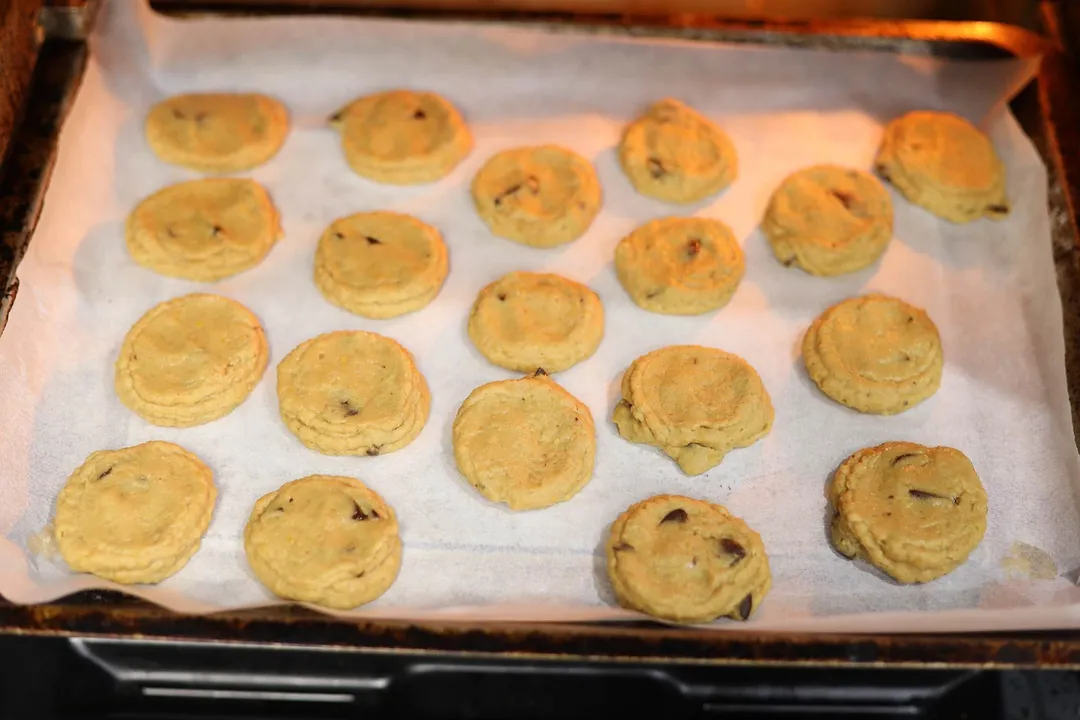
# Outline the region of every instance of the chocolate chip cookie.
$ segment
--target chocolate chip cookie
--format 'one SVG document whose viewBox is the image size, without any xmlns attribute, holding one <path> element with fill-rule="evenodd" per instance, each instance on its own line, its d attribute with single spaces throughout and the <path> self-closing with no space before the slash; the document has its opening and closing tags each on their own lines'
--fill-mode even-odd
<svg viewBox="0 0 1080 720">
<path fill-rule="evenodd" d="M 886 127 L 875 163 L 878 174 L 895 186 L 909 201 L 944 219 L 957 223 L 966 223 L 980 218 L 1001 219 L 1009 213 L 1010 206 L 1006 196 L 1005 168 L 988 137 L 965 119 L 951 113 L 924 111 L 914 111 L 892 121 Z"/>
<path fill-rule="evenodd" d="M 803 357 L 809 375 L 826 396 L 860 412 L 887 415 L 906 411 L 933 395 L 940 386 L 943 367 L 943 353 L 938 330 L 926 312 L 898 299 L 877 293 L 846 300 L 828 309 L 813 322 L 803 339 Z"/>
<path fill-rule="evenodd" d="M 265 95 L 253 94 L 198 93 L 173 96 L 155 105 L 148 114 L 145 125 L 146 137 L 151 148 L 158 157 L 165 162 L 208 173 L 235 173 L 262 165 L 273 157 L 281 148 L 289 129 L 288 112 L 282 103 Z"/>
<path fill-rule="evenodd" d="M 459 112 L 450 102 L 435 93 L 395 90 L 359 98 L 333 115 L 330 120 L 331 126 L 340 132 L 342 148 L 347 162 L 354 172 L 377 182 L 398 185 L 424 184 L 436 181 L 450 173 L 471 151 L 473 144 L 472 137 Z"/>
<path fill-rule="evenodd" d="M 665 347 L 640 357 L 632 363 L 622 378 L 622 398 L 616 406 L 613 419 L 621 435 L 628 441 L 656 446 L 674 459 L 685 473 L 698 476 L 721 463 L 726 454 L 733 449 L 749 446 L 767 434 L 772 427 L 774 412 L 769 395 L 757 373 L 742 358 L 713 348 L 687 345 Z"/>
<path fill-rule="evenodd" d="M 833 276 L 858 271 L 873 264 L 884 252 L 892 238 L 893 210 L 889 193 L 875 177 L 862 171 L 829 165 L 819 165 L 801 170 L 787 177 L 772 195 L 760 227 L 778 260 L 787 266 L 796 265 L 812 275 Z"/>
<path fill-rule="evenodd" d="M 652 221 L 638 228 L 620 242 L 616 249 L 615 262 L 616 273 L 623 287 L 639 307 L 657 313 L 679 315 L 699 314 L 719 309 L 726 305 L 734 294 L 745 271 L 745 260 L 743 252 L 729 227 L 720 221 L 704 218 L 669 217 Z"/>
<path fill-rule="evenodd" d="M 695 110 L 676 100 L 668 98 L 653 104 L 625 130 L 619 148 L 618 155 L 623 170 L 637 191 L 646 196 L 670 203 L 684 204 L 699 201 L 728 187 L 736 178 L 738 170 L 737 156 L 732 142 L 722 130 Z"/>
<path fill-rule="evenodd" d="M 280 413 L 286 425 L 307 447 L 328 455 L 381 455 L 403 448 L 418 436 L 427 421 L 431 399 L 427 383 L 417 368 L 410 353 L 395 341 L 374 333 L 358 331 L 338 331 L 321 335 L 299 345 L 279 364 L 277 387 Z"/>
<path fill-rule="evenodd" d="M 493 364 L 509 369 L 529 373 L 541 368 L 550 373 L 561 372 L 592 356 L 601 342 L 604 331 L 604 310 L 598 295 L 586 286 L 555 274 L 512 272 L 482 289 L 474 302 L 468 322 L 469 337 L 480 352 Z"/>
<path fill-rule="evenodd" d="M 841 464 L 829 486 L 828 498 L 834 514 L 829 535 L 833 544 L 843 556 L 866 560 L 901 583 L 921 583 L 943 576 L 963 564 L 985 535 L 988 506 L 986 492 L 970 460 L 960 451 L 947 447 L 928 447 L 908 442 L 889 442 L 878 446 L 859 450 Z"/>
<path fill-rule="evenodd" d="M 224 416 L 244 402 L 262 377 L 268 362 L 269 351 L 265 333 L 257 317 L 241 304 L 218 295 L 192 294 L 161 303 L 142 316 L 125 337 L 115 365 L 114 381 L 117 394 L 124 405 L 152 424 L 170 427 L 188 427 L 205 423 Z"/>
<path fill-rule="evenodd" d="M 338 219 L 321 236 L 316 253 L 314 278 L 319 289 L 330 302 L 351 312 L 370 318 L 391 318 L 421 309 L 430 303 L 440 291 L 449 269 L 447 248 L 438 230 L 410 216 L 391 212 L 369 212 Z"/>
<path fill-rule="evenodd" d="M 214 282 L 252 268 L 262 261 L 282 234 L 279 216 L 266 190 L 252 180 L 220 178 L 191 181 L 166 187 L 141 201 L 128 217 L 125 234 L 127 248 L 132 258 L 140 265 L 163 275 L 202 282 Z"/>
<path fill-rule="evenodd" d="M 659 495 L 633 505 L 614 522 L 606 547 L 608 575 L 620 605 L 679 623 L 702 623 L 724 616 L 739 620 L 747 620 L 758 607 L 771 587 L 769 562 L 760 536 L 724 507 L 704 501 L 675 495 Z"/>
<path fill-rule="evenodd" d="M 488 500 L 505 503 L 513 510 L 526 510 L 542 508 L 570 499 L 591 479 L 594 466 L 596 441 L 593 419 L 588 408 L 540 370 L 533 375 L 514 380 L 496 381 L 476 388 L 461 405 L 454 420 L 452 434 L 454 455 L 459 472 Z"/>
<path fill-rule="evenodd" d="M 600 185 L 594 169 L 586 159 L 567 149 L 549 145 L 508 150 L 497 154 L 486 162 L 474 179 L 471 190 L 477 212 L 496 236 L 534 247 L 546 248 L 572 242 L 587 230 L 600 209 L 602 199 Z"/>
<path fill-rule="evenodd" d="M 217 494 L 211 469 L 196 456 L 171 442 L 152 441 L 128 448 L 93 452 L 67 480 L 56 501 L 54 533 L 60 554 L 73 571 L 90 573 L 122 584 L 157 583 L 178 572 L 198 550 L 211 519 Z"/>
<path fill-rule="evenodd" d="M 249 564 L 260 581 L 275 594 L 282 598 L 312 603 L 335 609 L 349 609 L 371 602 L 387 591 L 397 577 L 401 562 L 402 548 L 397 518 L 392 509 L 379 495 L 356 479 L 336 476 L 312 475 L 286 484 L 256 501 L 244 532 L 244 546 Z"/>
</svg>

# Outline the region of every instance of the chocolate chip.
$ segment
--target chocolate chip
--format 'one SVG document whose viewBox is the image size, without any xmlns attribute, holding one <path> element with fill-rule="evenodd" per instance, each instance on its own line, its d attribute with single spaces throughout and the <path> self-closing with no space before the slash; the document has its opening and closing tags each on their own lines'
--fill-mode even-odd
<svg viewBox="0 0 1080 720">
<path fill-rule="evenodd" d="M 999 214 L 1006 214 L 1009 212 L 1009 208 L 1007 205 L 995 204 L 987 207 L 987 211 L 992 213 Z"/>
<path fill-rule="evenodd" d="M 422 109 L 417 109 L 412 116 L 414 119 L 421 120 L 427 118 L 425 111 Z"/>
<path fill-rule="evenodd" d="M 831 195 L 841 202 L 841 203 L 846 209 L 850 209 L 855 198 L 851 194 L 836 190 L 830 190 Z"/>
<path fill-rule="evenodd" d="M 370 245 L 379 245 L 383 243 L 376 238 L 369 236 L 365 236 L 365 238 Z"/>
<path fill-rule="evenodd" d="M 667 174 L 667 170 L 659 159 L 654 157 L 647 158 L 647 167 L 651 176 L 657 179 Z"/>
<path fill-rule="evenodd" d="M 365 454 L 372 457 L 377 456 L 380 454 L 381 445 L 373 445 L 367 449 Z"/>
<path fill-rule="evenodd" d="M 660 295 L 664 292 L 664 288 L 658 288 L 660 289 L 653 290 L 646 293 L 646 299 L 650 299 Z"/>
<path fill-rule="evenodd" d="M 633 551 L 636 549 L 628 543 L 624 542 L 619 542 L 618 544 L 614 545 L 612 549 L 617 552 L 626 551 Z"/>
<path fill-rule="evenodd" d="M 349 400 L 343 400 L 339 402 L 341 406 L 344 409 L 346 417 L 350 417 L 358 415 L 360 411 L 352 406 Z"/>
<path fill-rule="evenodd" d="M 676 509 L 671 511 L 663 517 L 659 524 L 664 524 L 669 522 L 680 523 L 686 523 L 688 516 L 685 510 L 681 508 Z"/>
<path fill-rule="evenodd" d="M 501 205 L 502 200 L 515 194 L 521 190 L 522 185 L 520 183 L 505 190 L 499 195 L 494 198 L 493 202 L 495 206 Z"/>
<path fill-rule="evenodd" d="M 783 260 L 782 263 L 785 267 L 790 267 L 795 264 L 796 258 L 793 256 Z"/>
<path fill-rule="evenodd" d="M 538 367 L 536 371 L 534 373 L 534 377 L 545 376 L 549 375 L 548 374 L 542 367 Z"/>
<path fill-rule="evenodd" d="M 752 594 L 748 594 L 741 602 L 738 608 L 738 617 L 742 620 L 747 620 L 752 612 L 753 604 Z"/>
<path fill-rule="evenodd" d="M 500 301 L 504 301 L 507 299 L 507 295 L 504 293 L 499 293 L 497 296 Z"/>
<path fill-rule="evenodd" d="M 884 165 L 878 165 L 875 169 L 882 178 L 887 181 L 891 181 L 892 179 Z"/>
<path fill-rule="evenodd" d="M 918 455 L 914 453 L 906 453 L 898 456 L 891 462 L 892 466 L 896 466 L 902 461 L 909 458 L 915 457 Z"/>
<path fill-rule="evenodd" d="M 172 114 L 175 119 L 184 119 L 185 117 L 182 111 L 174 108 L 172 111 Z"/>
<path fill-rule="evenodd" d="M 178 237 L 174 230 L 170 227 L 169 226 L 166 230 L 167 235 L 171 238 L 175 238 Z"/>
<path fill-rule="evenodd" d="M 366 513 L 363 510 L 355 500 L 353 501 L 354 507 L 354 512 L 351 519 L 358 521 L 365 521 L 371 519 L 380 519 L 380 516 L 377 511 L 373 509 Z"/>
<path fill-rule="evenodd" d="M 345 239 L 345 235 L 343 233 L 335 231 L 334 234 L 334 238 L 340 240 Z"/>
<path fill-rule="evenodd" d="M 722 538 L 719 542 L 723 554 L 729 555 L 734 558 L 732 565 L 733 565 L 744 559 L 747 553 L 745 548 L 739 543 L 733 539 L 729 538 Z"/>
<path fill-rule="evenodd" d="M 338 111 L 340 112 L 335 113 L 328 118 L 328 122 L 333 123 L 341 121 L 343 119 L 344 113 L 343 111 Z"/>
<path fill-rule="evenodd" d="M 917 489 L 909 489 L 909 495 L 919 500 L 932 499 L 938 499 L 949 500 L 958 505 L 960 501 L 960 497 L 951 497 Z"/>
<path fill-rule="evenodd" d="M 356 578 L 360 578 L 364 577 L 365 573 L 366 572 L 362 571 L 356 575 Z"/>
<path fill-rule="evenodd" d="M 211 229 L 211 233 L 213 237 L 217 235 L 223 231 L 222 227 L 218 225 L 213 225 Z"/>
<path fill-rule="evenodd" d="M 701 240 L 693 237 L 687 244 L 686 253 L 687 251 L 688 256 L 692 258 L 699 254 L 701 249 Z"/>
<path fill-rule="evenodd" d="M 106 477 L 112 473 L 114 467 L 110 467 L 98 475 L 97 479 L 100 480 Z"/>
</svg>

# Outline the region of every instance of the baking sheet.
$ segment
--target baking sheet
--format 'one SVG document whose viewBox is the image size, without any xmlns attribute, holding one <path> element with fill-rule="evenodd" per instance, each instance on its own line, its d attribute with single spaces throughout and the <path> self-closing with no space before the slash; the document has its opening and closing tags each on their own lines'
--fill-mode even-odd
<svg viewBox="0 0 1080 720">
<path fill-rule="evenodd" d="M 1052 265 L 1045 168 L 1003 102 L 1032 76 L 1030 61 L 965 62 L 878 53 L 846 53 L 586 36 L 487 25 L 306 18 L 172 21 L 155 16 L 139 2 L 107 2 L 92 42 L 93 58 L 61 141 L 59 158 L 35 239 L 19 271 L 22 287 L 0 346 L 0 592 L 16 603 L 45 602 L 80 589 L 118 587 L 94 577 L 69 574 L 42 541 L 56 495 L 69 473 L 92 451 L 160 439 L 178 442 L 212 465 L 221 494 L 203 548 L 182 571 L 159 586 L 124 589 L 179 611 L 206 612 L 274 603 L 245 564 L 241 531 L 254 499 L 288 481 L 314 472 L 362 478 L 397 508 L 406 549 L 400 577 L 387 594 L 351 615 L 422 619 L 599 620 L 632 617 L 616 607 L 603 570 L 602 544 L 611 521 L 630 504 L 656 493 L 680 493 L 723 503 L 761 533 L 770 557 L 775 586 L 750 625 L 763 630 L 938 631 L 1080 627 L 1080 592 L 1068 574 L 1080 565 L 1080 473 L 1065 384 L 1061 308 Z M 468 342 L 464 321 L 478 289 L 513 269 L 558 272 L 591 285 L 606 305 L 606 336 L 596 356 L 556 378 L 589 406 L 598 424 L 597 466 L 593 481 L 572 501 L 544 510 L 517 514 L 483 500 L 455 471 L 449 429 L 459 403 L 479 384 L 515 375 L 487 364 Z M 915 108 L 950 109 L 985 125 L 1004 158 L 1014 213 L 1005 221 L 952 226 L 895 197 L 895 239 L 879 266 L 841 279 L 814 278 L 776 263 L 756 226 L 772 189 L 789 172 L 820 161 L 869 168 L 884 121 Z M 277 158 L 248 174 L 266 185 L 283 215 L 285 237 L 258 268 L 213 285 L 160 277 L 136 265 L 124 251 L 123 220 L 139 199 L 168 184 L 199 176 L 158 162 L 145 143 L 141 124 L 150 105 L 172 93 L 202 90 L 260 91 L 284 100 L 295 128 Z M 855 449 L 893 439 L 952 445 L 969 455 L 989 490 L 988 535 L 966 564 L 947 577 L 922 586 L 901 587 L 833 552 L 826 539 L 824 485 L 833 469 Z M 192 291 L 213 291 L 246 303 L 268 328 L 272 366 L 247 402 L 224 419 L 191 429 L 154 428 L 123 408 L 112 390 L 112 366 L 126 329 L 153 304 Z M 430 420 L 417 441 L 399 452 L 373 458 L 332 458 L 307 450 L 285 429 L 277 413 L 274 367 L 294 346 L 317 333 L 362 328 L 395 337 L 413 352 L 434 393 Z M 660 452 L 621 440 L 610 421 L 623 369 L 639 354 L 674 343 L 702 343 L 742 355 L 758 370 L 773 398 L 777 417 L 771 435 L 702 476 L 686 477 Z M 927 309 L 942 333 L 946 362 L 942 388 L 932 400 L 898 417 L 865 416 L 828 401 L 808 381 L 797 352 L 804 329 L 829 304 L 872 289 L 897 295 Z M 383 322 L 356 317 L 327 304 L 311 281 L 315 241 L 334 217 L 377 208 L 411 213 L 442 230 L 450 249 L 451 274 L 435 303 L 418 313 Z M 504 148 L 539 142 L 562 143 L 594 161 L 605 192 L 604 209 L 586 236 L 563 248 L 539 251 L 492 237 L 470 206 L 468 182 L 487 157 Z M 396 87 L 431 88 L 459 106 L 475 133 L 476 149 L 452 175 L 435 185 L 400 188 L 369 183 L 348 171 L 326 117 L 357 95 Z M 619 286 L 611 264 L 615 244 L 647 219 L 675 213 L 718 217 L 732 226 L 747 255 L 747 274 L 729 307 L 701 318 L 664 317 L 636 309 Z M 613 150 L 623 125 L 649 103 L 670 94 L 713 117 L 731 135 L 740 157 L 740 179 L 723 195 L 688 209 L 637 196 L 619 170 Z M 1057 572 L 1046 573 L 1025 547 L 1048 554 Z"/>
</svg>

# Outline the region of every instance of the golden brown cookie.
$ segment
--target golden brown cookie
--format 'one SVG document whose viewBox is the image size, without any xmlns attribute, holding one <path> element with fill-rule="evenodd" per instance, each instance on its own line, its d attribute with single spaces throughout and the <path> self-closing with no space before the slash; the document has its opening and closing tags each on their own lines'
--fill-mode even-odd
<svg viewBox="0 0 1080 720">
<path fill-rule="evenodd" d="M 152 424 L 171 427 L 188 427 L 205 423 L 227 415 L 245 400 L 260 380 L 268 362 L 269 351 L 264 331 L 258 319 L 244 306 L 230 299 L 210 294 L 191 294 L 161 303 L 142 316 L 125 337 L 115 367 L 115 389 L 124 405 Z"/>
<path fill-rule="evenodd" d="M 168 98 L 154 106 L 146 118 L 145 131 L 149 145 L 156 155 L 165 162 L 209 173 L 233 173 L 257 167 L 272 158 L 284 143 L 289 127 L 288 111 L 280 102 L 264 95 L 247 94 L 204 93 L 179 95 Z"/>
<path fill-rule="evenodd" d="M 377 182 L 399 185 L 423 184 L 433 182 L 449 174 L 472 149 L 472 137 L 459 112 L 445 99 L 435 93 L 397 90 L 370 95 L 357 99 L 331 117 L 330 124 L 341 133 L 342 150 L 349 165 L 357 174 Z"/>
<path fill-rule="evenodd" d="M 712 219 L 668 217 L 652 221 L 638 228 L 620 242 L 615 252 L 615 268 L 620 282 L 637 305 L 649 311 L 665 314 L 683 315 L 698 314 L 722 308 L 730 301 L 745 271 L 745 261 L 743 252 L 731 231 L 725 224 Z"/>
<path fill-rule="evenodd" d="M 280 219 L 265 188 L 248 179 L 203 179 L 169 186 L 144 199 L 127 218 L 125 237 L 128 251 L 137 263 L 163 275 L 203 282 L 213 282 L 252 268 L 264 259 L 281 235 Z"/>
<path fill-rule="evenodd" d="M 541 368 L 550 373 L 560 372 L 592 356 L 601 342 L 604 331 L 604 312 L 599 297 L 587 287 L 558 275 L 522 272 L 512 272 L 482 289 L 473 305 L 469 318 L 468 333 L 475 346 L 493 364 L 509 369 L 529 373 Z"/>
<path fill-rule="evenodd" d="M 943 365 L 943 354 L 938 330 L 926 312 L 898 299 L 877 294 L 847 299 L 827 309 L 811 325 L 803 340 L 803 357 L 808 373 L 825 395 L 860 412 L 889 415 L 905 411 L 933 395 L 940 385 Z"/>
<path fill-rule="evenodd" d="M 949 221 L 963 223 L 983 217 L 999 220 L 1009 214 L 1010 208 L 1006 195 L 1005 168 L 988 137 L 966 120 L 949 112 L 914 111 L 892 121 L 886 127 L 876 160 L 877 173 L 896 187 L 908 200 Z"/>
<path fill-rule="evenodd" d="M 56 542 L 62 556 L 73 571 L 90 573 L 120 583 L 157 583 L 179 571 L 198 550 L 211 518 L 217 495 L 212 472 L 199 458 L 173 443 L 154 441 L 123 449 L 94 452 L 68 479 L 57 499 L 53 525 Z"/>
<path fill-rule="evenodd" d="M 316 252 L 314 277 L 316 284 L 328 300 L 339 307 L 369 318 L 391 318 L 421 309 L 431 302 L 440 290 L 449 270 L 447 248 L 438 230 L 410 216 L 391 212 L 369 212 L 338 219 L 323 233 Z"/>
<path fill-rule="evenodd" d="M 259 580 L 274 593 L 282 598 L 312 603 L 335 609 L 349 609 L 371 602 L 383 594 L 395 580 L 401 563 L 402 547 L 397 519 L 391 507 L 376 493 L 357 480 L 347 477 L 312 475 L 289 483 L 259 499 L 256 503 L 244 531 L 244 545 L 248 561 Z"/>
<path fill-rule="evenodd" d="M 740 357 L 712 348 L 687 345 L 665 347 L 640 357 L 632 363 L 622 379 L 622 398 L 616 407 L 613 419 L 621 435 L 631 442 L 648 444 L 658 447 L 675 460 L 684 472 L 691 475 L 701 474 L 718 465 L 730 450 L 751 445 L 769 432 L 775 416 L 769 395 L 757 373 Z"/>
<path fill-rule="evenodd" d="M 723 190 L 735 180 L 738 170 L 737 156 L 733 145 L 727 135 L 704 116 L 681 102 L 668 98 L 653 104 L 625 130 L 619 148 L 619 160 L 624 171 L 637 191 L 644 195 L 666 202 L 682 204 L 696 202 Z"/>
<path fill-rule="evenodd" d="M 862 171 L 829 165 L 818 165 L 801 170 L 787 177 L 772 195 L 761 225 L 776 257 L 785 265 L 795 265 L 814 275 L 833 276 L 860 270 L 874 263 L 884 252 L 892 238 L 893 210 L 889 193 L 877 179 Z"/>
<path fill-rule="evenodd" d="M 768 559 L 760 536 L 722 506 L 678 495 L 659 495 L 633 505 L 614 522 L 606 547 L 608 574 L 619 603 L 623 606 L 674 622 L 699 623 L 726 616 L 739 620 L 748 620 L 771 588 L 771 576 Z"/>
<path fill-rule="evenodd" d="M 478 213 L 494 235 L 530 246 L 548 248 L 573 241 L 588 229 L 600 208 L 602 200 L 600 185 L 594 169 L 586 159 L 564 148 L 546 145 L 508 150 L 491 157 L 480 170 L 472 183 L 472 195 Z"/>
<path fill-rule="evenodd" d="M 493 502 L 504 502 L 513 510 L 526 510 L 542 508 L 570 499 L 592 478 L 596 443 L 593 419 L 588 408 L 540 370 L 535 375 L 513 380 L 496 381 L 476 388 L 460 407 L 454 421 L 452 434 L 454 455 L 459 471 L 480 493 Z"/>
<path fill-rule="evenodd" d="M 831 541 L 838 551 L 850 559 L 863 558 L 902 583 L 926 582 L 949 573 L 963 563 L 985 535 L 987 514 L 987 495 L 974 468 L 964 453 L 949 447 L 928 447 L 908 442 L 890 442 L 875 447 L 859 450 L 842 463 L 831 482 L 828 491 L 829 502 L 835 512 L 830 531 Z"/>
<path fill-rule="evenodd" d="M 407 350 L 393 340 L 374 333 L 358 331 L 339 331 L 318 336 L 299 345 L 278 366 L 278 396 L 281 415 L 287 427 L 309 448 L 330 455 L 381 455 L 400 449 L 414 440 L 426 424 L 431 400 L 427 384 Z"/>
</svg>

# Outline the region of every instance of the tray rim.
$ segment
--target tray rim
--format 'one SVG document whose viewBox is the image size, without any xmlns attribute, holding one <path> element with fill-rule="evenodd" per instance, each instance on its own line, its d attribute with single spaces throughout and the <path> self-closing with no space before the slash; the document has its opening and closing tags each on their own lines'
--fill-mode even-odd
<svg viewBox="0 0 1080 720">
<path fill-rule="evenodd" d="M 447 621 L 343 620 L 290 605 L 201 616 L 182 615 L 122 593 L 89 591 L 38 605 L 14 605 L 0 596 L 0 633 L 7 634 L 241 644 L 277 644 L 337 651 L 385 653 L 436 653 L 456 656 L 611 662 L 673 662 L 698 665 L 767 664 L 800 666 L 995 667 L 1050 666 L 1080 670 L 1080 632 L 933 634 L 824 634 L 675 628 L 654 623 L 494 623 Z M 819 47 L 824 43 L 848 44 L 839 50 L 880 49 L 886 51 L 964 44 L 971 50 L 990 50 L 1002 57 L 1042 57 L 1050 82 L 1040 70 L 1037 84 L 1051 167 L 1063 186 L 1071 235 L 1076 240 L 1075 191 L 1069 180 L 1055 128 L 1063 125 L 1049 96 L 1071 82 L 1059 37 L 1044 37 L 1023 28 L 992 23 L 962 23 L 947 21 L 901 21 L 745 22 L 698 15 L 668 16 L 594 15 L 491 12 L 439 12 L 382 8 L 347 14 L 400 19 L 488 22 L 566 32 L 593 33 L 607 29 L 631 36 L 665 37 L 687 40 L 770 44 L 770 39 L 784 37 L 787 46 Z M 56 138 L 85 70 L 87 51 L 82 33 L 66 31 L 45 39 L 34 80 L 57 85 L 43 108 L 28 107 L 24 123 L 13 136 L 14 160 L 9 154 L 1 175 L 0 198 L 15 195 L 24 202 L 3 205 L 17 212 L 0 213 L 0 231 L 20 233 L 24 251 L 32 236 L 56 153 Z M 0 271 L 0 299 L 14 294 L 16 261 L 8 274 Z M 89 0 L 79 27 L 89 30 L 98 0 Z M 4 303 L 0 301 L 0 333 L 5 319 Z M 11 168 L 23 171 L 13 182 Z"/>
</svg>

